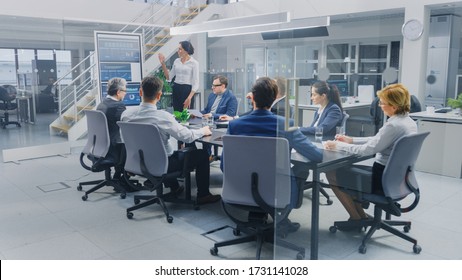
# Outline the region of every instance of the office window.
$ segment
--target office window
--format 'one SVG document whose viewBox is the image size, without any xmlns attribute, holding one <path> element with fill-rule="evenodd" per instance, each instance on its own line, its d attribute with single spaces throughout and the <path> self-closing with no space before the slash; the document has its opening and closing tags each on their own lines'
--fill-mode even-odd
<svg viewBox="0 0 462 280">
<path fill-rule="evenodd" d="M 57 50 L 56 53 L 56 62 L 57 78 L 59 79 L 71 71 L 72 67 L 71 62 L 71 51 L 62 50 Z M 72 75 L 68 75 L 60 82 L 63 84 L 69 84 L 72 80 Z"/>
<path fill-rule="evenodd" d="M 295 46 L 296 59 L 295 72 L 295 77 L 302 78 L 313 78 L 316 73 L 318 69 L 318 59 L 320 46 Z"/>
<path fill-rule="evenodd" d="M 15 54 L 13 49 L 0 49 L 0 83 L 1 85 L 6 84 L 16 85 L 16 79 Z"/>
<path fill-rule="evenodd" d="M 37 59 L 40 60 L 53 60 L 54 58 L 53 54 L 53 50 L 37 50 Z"/>
</svg>

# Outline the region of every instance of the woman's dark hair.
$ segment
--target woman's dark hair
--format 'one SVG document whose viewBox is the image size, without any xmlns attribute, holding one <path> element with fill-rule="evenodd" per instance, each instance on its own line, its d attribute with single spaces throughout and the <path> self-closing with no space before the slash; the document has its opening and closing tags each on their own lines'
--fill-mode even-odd
<svg viewBox="0 0 462 280">
<path fill-rule="evenodd" d="M 190 55 L 193 55 L 194 53 L 194 47 L 192 45 L 189 41 L 181 41 L 180 43 L 182 48 Z"/>
<path fill-rule="evenodd" d="M 340 97 L 340 95 L 338 89 L 335 85 L 329 85 L 327 82 L 323 81 L 316 81 L 312 86 L 315 90 L 316 93 L 320 95 L 325 94 L 328 100 L 334 103 L 339 106 L 342 112 L 343 112 L 342 103 Z"/>
<path fill-rule="evenodd" d="M 256 107 L 261 109 L 266 108 L 270 108 L 277 96 L 278 92 L 278 88 L 277 84 L 274 80 L 267 77 L 261 77 L 256 81 L 251 90 Z"/>
</svg>

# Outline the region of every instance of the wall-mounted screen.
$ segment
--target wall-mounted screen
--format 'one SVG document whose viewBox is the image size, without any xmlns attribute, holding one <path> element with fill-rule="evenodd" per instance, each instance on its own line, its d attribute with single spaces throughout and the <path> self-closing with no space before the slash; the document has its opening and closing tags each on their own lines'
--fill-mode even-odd
<svg viewBox="0 0 462 280">
<path fill-rule="evenodd" d="M 327 80 L 327 83 L 330 85 L 335 85 L 338 89 L 339 93 L 341 97 L 345 97 L 349 96 L 348 81 L 346 80 Z"/>
<path fill-rule="evenodd" d="M 99 86 L 101 98 L 105 98 L 107 94 L 107 82 L 112 78 L 117 77 L 127 79 L 127 93 L 123 101 L 127 105 L 138 105 L 140 102 L 139 90 L 142 78 L 142 63 L 143 59 L 142 48 L 142 39 L 140 34 L 104 32 L 95 31 L 95 36 L 97 60 L 100 88 Z"/>
</svg>

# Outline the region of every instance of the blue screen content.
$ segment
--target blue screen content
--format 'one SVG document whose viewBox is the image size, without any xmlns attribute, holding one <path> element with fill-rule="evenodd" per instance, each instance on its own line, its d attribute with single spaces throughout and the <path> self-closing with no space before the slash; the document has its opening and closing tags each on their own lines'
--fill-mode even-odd
<svg viewBox="0 0 462 280">
<path fill-rule="evenodd" d="M 141 98 L 139 94 L 140 84 L 141 83 L 136 83 L 131 82 L 127 83 L 127 91 L 125 97 L 123 101 L 126 106 L 132 106 L 139 105 L 141 102 Z M 107 95 L 107 84 L 108 83 L 104 82 L 101 87 L 101 100 L 103 100 Z"/>
<path fill-rule="evenodd" d="M 346 80 L 327 80 L 327 83 L 330 85 L 335 85 L 338 89 L 339 93 L 341 97 L 347 97 L 349 96 L 348 81 Z"/>
</svg>

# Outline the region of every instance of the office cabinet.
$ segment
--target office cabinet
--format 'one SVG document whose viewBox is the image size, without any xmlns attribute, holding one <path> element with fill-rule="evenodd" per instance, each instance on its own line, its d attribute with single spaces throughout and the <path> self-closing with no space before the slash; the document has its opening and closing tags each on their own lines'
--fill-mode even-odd
<svg viewBox="0 0 462 280">
<path fill-rule="evenodd" d="M 462 156 L 461 151 L 462 127 L 462 123 L 449 123 L 425 120 L 418 120 L 418 128 L 419 132 L 424 132 L 429 131 L 430 133 L 423 145 L 416 164 L 416 170 L 436 174 L 458 178 L 462 178 Z"/>
</svg>

